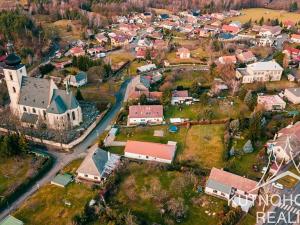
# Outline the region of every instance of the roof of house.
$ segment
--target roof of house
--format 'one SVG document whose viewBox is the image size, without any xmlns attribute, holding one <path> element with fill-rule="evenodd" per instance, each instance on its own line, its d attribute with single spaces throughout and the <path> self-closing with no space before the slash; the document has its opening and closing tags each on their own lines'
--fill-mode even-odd
<svg viewBox="0 0 300 225">
<path fill-rule="evenodd" d="M 209 178 L 209 180 L 212 180 L 219 183 L 220 184 L 235 188 L 242 191 L 247 192 L 248 192 L 256 188 L 257 182 L 244 177 L 239 176 L 235 174 L 219 169 L 215 168 L 212 168 Z"/>
<path fill-rule="evenodd" d="M 258 62 L 251 64 L 247 65 L 247 67 L 251 68 L 253 70 L 263 71 L 268 70 L 283 70 L 283 68 L 274 60 L 270 60 L 272 61 L 262 62 Z"/>
<path fill-rule="evenodd" d="M 19 220 L 14 217 L 10 215 L 8 215 L 8 216 L 1 221 L 0 220 L 0 225 L 23 225 L 24 223 L 20 220 Z"/>
<path fill-rule="evenodd" d="M 258 103 L 263 104 L 268 104 L 272 105 L 281 104 L 285 104 L 285 101 L 277 95 L 261 95 L 263 96 L 258 96 L 257 101 Z"/>
<path fill-rule="evenodd" d="M 250 51 L 245 51 L 247 52 L 243 52 L 237 55 L 237 58 L 242 61 L 246 61 L 253 60 L 255 58 L 254 54 Z"/>
<path fill-rule="evenodd" d="M 51 183 L 54 184 L 65 187 L 66 186 L 70 183 L 73 179 L 72 175 L 68 174 L 57 174 L 53 180 L 52 179 Z"/>
<path fill-rule="evenodd" d="M 172 97 L 189 97 L 188 92 L 189 91 L 185 90 L 180 91 L 176 90 L 172 92 Z"/>
<path fill-rule="evenodd" d="M 77 173 L 81 173 L 90 175 L 95 176 L 102 176 L 107 172 L 107 168 L 108 164 L 113 165 L 111 164 L 117 165 L 115 164 L 119 161 L 120 157 L 114 154 L 112 154 L 108 152 L 98 148 L 97 147 L 94 151 L 93 149 L 90 150 L 78 169 L 77 168 Z"/>
<path fill-rule="evenodd" d="M 166 144 L 147 142 L 133 141 L 129 140 L 126 144 L 124 152 L 127 153 L 131 153 L 136 154 L 149 156 L 162 159 L 171 160 L 173 159 L 176 151 L 176 145 L 172 145 Z"/>
<path fill-rule="evenodd" d="M 183 48 L 179 48 L 177 51 L 177 54 L 186 54 L 190 53 L 190 50 L 186 48 L 182 47 Z"/>
<path fill-rule="evenodd" d="M 287 90 L 297 97 L 300 97 L 300 88 L 288 88 L 285 90 Z"/>
<path fill-rule="evenodd" d="M 273 26 L 263 25 L 260 30 L 260 32 L 268 32 L 268 31 L 272 33 L 273 34 L 280 33 L 282 29 L 280 26 Z"/>
<path fill-rule="evenodd" d="M 128 117 L 131 118 L 158 118 L 163 117 L 163 106 L 161 105 L 134 105 L 129 107 L 129 113 Z"/>
<path fill-rule="evenodd" d="M 231 192 L 232 187 L 227 185 L 225 185 L 217 181 L 210 179 L 207 182 L 206 187 L 207 187 L 218 190 L 224 193 L 228 194 L 232 193 Z"/>
<path fill-rule="evenodd" d="M 232 56 L 230 55 L 228 56 L 223 56 L 219 58 L 219 61 L 224 64 L 235 64 L 237 60 L 236 57 L 237 56 L 232 55 Z"/>
<path fill-rule="evenodd" d="M 75 109 L 80 106 L 78 102 L 71 92 L 69 93 L 63 90 L 55 89 L 53 92 L 53 96 L 51 102 L 51 103 L 47 109 L 48 114 L 49 113 L 58 114 L 62 114 L 71 109 Z"/>
<path fill-rule="evenodd" d="M 296 39 L 300 39 L 300 34 L 293 34 L 292 33 L 291 38 Z"/>
<path fill-rule="evenodd" d="M 239 32 L 240 29 L 236 26 L 228 25 L 223 25 L 222 28 L 223 31 L 228 32 L 235 33 Z"/>
</svg>

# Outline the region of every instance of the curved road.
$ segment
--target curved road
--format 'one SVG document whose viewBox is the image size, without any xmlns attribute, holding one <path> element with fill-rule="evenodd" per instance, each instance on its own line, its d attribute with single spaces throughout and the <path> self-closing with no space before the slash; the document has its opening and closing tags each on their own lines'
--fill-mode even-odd
<svg viewBox="0 0 300 225">
<path fill-rule="evenodd" d="M 39 187 L 51 181 L 51 180 L 56 174 L 58 172 L 65 166 L 69 163 L 74 160 L 86 156 L 86 151 L 88 147 L 94 144 L 97 139 L 105 130 L 110 124 L 117 115 L 122 107 L 123 102 L 127 86 L 130 80 L 125 80 L 122 84 L 119 90 L 116 95 L 116 102 L 113 106 L 96 127 L 86 138 L 83 142 L 74 147 L 72 153 L 68 153 L 52 152 L 49 154 L 53 155 L 56 160 L 51 170 L 33 186 L 26 191 L 25 193 L 12 203 L 9 203 L 9 207 L 0 213 L 0 221 L 6 216 L 20 205 L 24 201 L 37 190 L 39 189 Z"/>
</svg>

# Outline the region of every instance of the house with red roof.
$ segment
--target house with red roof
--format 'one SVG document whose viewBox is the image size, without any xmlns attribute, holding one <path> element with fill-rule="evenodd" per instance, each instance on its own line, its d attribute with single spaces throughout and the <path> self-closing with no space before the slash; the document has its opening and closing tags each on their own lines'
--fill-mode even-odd
<svg viewBox="0 0 300 225">
<path fill-rule="evenodd" d="M 179 57 L 181 59 L 189 59 L 191 54 L 189 49 L 183 47 L 178 49 L 176 54 L 178 58 Z"/>
<path fill-rule="evenodd" d="M 176 142 L 168 142 L 168 144 L 155 143 L 151 142 L 132 141 L 128 140 L 126 144 L 124 152 L 125 157 L 141 160 L 154 161 L 164 163 L 172 163 L 173 160 L 175 156 L 176 150 Z"/>
<path fill-rule="evenodd" d="M 233 64 L 237 63 L 237 60 L 236 56 L 232 55 L 228 55 L 230 56 L 223 56 L 219 57 L 217 63 L 224 64 L 222 65 L 229 64 Z"/>
<path fill-rule="evenodd" d="M 295 48 L 290 47 L 286 47 L 283 51 L 283 52 L 288 58 L 290 60 L 300 61 L 300 50 Z"/>
<path fill-rule="evenodd" d="M 180 91 L 176 90 L 172 92 L 172 96 L 171 103 L 172 105 L 181 104 L 186 103 L 184 102 L 192 101 L 193 98 L 189 96 L 188 92 L 189 91 L 185 90 Z"/>
<path fill-rule="evenodd" d="M 153 125 L 158 124 L 162 124 L 164 119 L 163 114 L 163 106 L 161 105 L 133 105 L 129 107 L 129 111 L 127 125 L 132 125 L 151 124 Z"/>
<path fill-rule="evenodd" d="M 289 163 L 292 159 L 292 157 L 299 155 L 300 151 L 300 122 L 298 122 L 293 125 L 289 125 L 279 131 L 278 132 L 273 139 L 267 142 L 267 150 L 268 154 L 273 154 L 279 162 L 283 160 L 287 163 Z"/>
<path fill-rule="evenodd" d="M 278 95 L 259 95 L 257 99 L 257 103 L 258 105 L 262 105 L 265 109 L 265 110 L 270 111 L 277 110 L 281 110 L 285 109 L 286 105 L 286 102 Z"/>
<path fill-rule="evenodd" d="M 237 58 L 240 62 L 245 63 L 249 63 L 256 62 L 257 59 L 251 51 L 244 51 L 246 52 L 242 52 L 236 55 Z"/>
<path fill-rule="evenodd" d="M 300 34 L 292 34 L 291 37 L 291 41 L 294 43 L 300 43 Z"/>
<path fill-rule="evenodd" d="M 77 57 L 86 55 L 85 54 L 85 50 L 81 47 L 74 47 L 69 50 L 69 51 L 72 56 L 76 56 Z"/>
<path fill-rule="evenodd" d="M 240 32 L 240 28 L 236 26 L 231 25 L 227 25 L 225 23 L 222 27 L 222 31 L 225 33 L 227 33 L 236 34 Z"/>
<path fill-rule="evenodd" d="M 295 26 L 295 22 L 294 22 L 290 20 L 286 20 L 283 22 L 283 26 L 288 29 L 290 29 L 294 27 Z"/>
<path fill-rule="evenodd" d="M 233 207 L 241 207 L 243 211 L 247 212 L 253 206 L 258 195 L 258 191 L 256 188 L 257 182 L 241 176 L 216 168 L 212 168 L 210 175 L 207 181 L 205 189 L 205 193 L 223 199 L 227 200 Z"/>
</svg>

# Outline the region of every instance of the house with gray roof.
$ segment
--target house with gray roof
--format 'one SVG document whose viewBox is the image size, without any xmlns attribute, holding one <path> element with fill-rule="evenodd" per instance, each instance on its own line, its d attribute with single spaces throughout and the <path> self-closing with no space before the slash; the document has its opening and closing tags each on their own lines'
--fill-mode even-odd
<svg viewBox="0 0 300 225">
<path fill-rule="evenodd" d="M 5 64 L 3 69 L 11 103 L 10 104 L 10 108 L 12 113 L 19 117 L 23 125 L 36 126 L 40 122 L 45 124 L 52 129 L 65 129 L 79 125 L 82 121 L 82 111 L 80 106 L 76 99 L 69 90 L 60 90 L 56 85 L 52 79 L 44 79 L 32 77 L 28 77 L 25 65 L 21 64 L 21 59 L 13 51 L 13 46 L 9 43 L 8 46 L 9 54 L 5 60 Z"/>
<path fill-rule="evenodd" d="M 286 89 L 285 89 L 284 93 L 284 97 L 288 99 L 288 101 L 292 102 L 294 104 L 299 104 L 300 102 L 300 88 L 288 88 Z"/>
<path fill-rule="evenodd" d="M 87 73 L 86 73 L 82 71 L 79 72 L 75 75 L 69 75 L 65 78 L 64 82 L 65 86 L 68 82 L 70 86 L 76 87 L 80 87 L 85 85 L 86 83 L 87 85 Z"/>
<path fill-rule="evenodd" d="M 270 60 L 272 61 L 262 62 L 258 62 L 250 64 L 245 68 L 237 68 L 236 73 L 236 77 L 242 81 L 242 83 L 264 82 L 271 81 L 277 81 L 281 80 L 282 72 L 283 74 L 283 68 L 274 60 Z"/>
<path fill-rule="evenodd" d="M 99 183 L 105 181 L 110 174 L 116 169 L 120 162 L 120 156 L 111 153 L 107 151 L 105 151 L 96 147 L 94 147 L 89 150 L 88 154 L 80 166 L 77 170 L 77 179 L 82 180 L 90 181 L 92 182 Z"/>
</svg>

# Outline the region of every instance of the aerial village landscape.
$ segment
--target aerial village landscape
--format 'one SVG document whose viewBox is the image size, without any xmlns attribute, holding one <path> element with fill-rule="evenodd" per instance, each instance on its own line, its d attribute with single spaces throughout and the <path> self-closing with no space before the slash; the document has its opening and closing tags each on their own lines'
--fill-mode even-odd
<svg viewBox="0 0 300 225">
<path fill-rule="evenodd" d="M 300 166 L 300 0 L 254 0 L 236 1 L 139 0 L 0 0 L 0 225 L 247 225 L 269 225 L 300 224 Z"/>
</svg>

